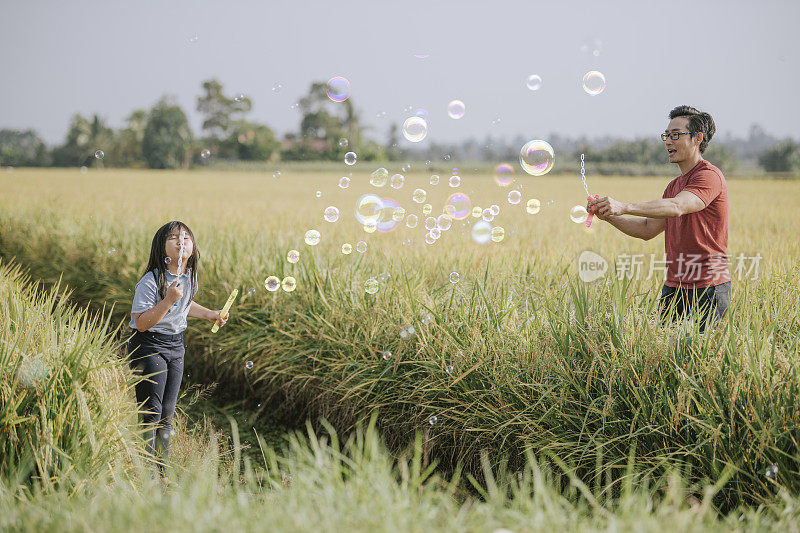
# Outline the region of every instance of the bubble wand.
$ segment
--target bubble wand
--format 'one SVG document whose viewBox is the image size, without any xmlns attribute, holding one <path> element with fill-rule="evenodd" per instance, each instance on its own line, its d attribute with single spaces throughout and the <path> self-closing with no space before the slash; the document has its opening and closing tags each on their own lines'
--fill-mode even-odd
<svg viewBox="0 0 800 533">
<path fill-rule="evenodd" d="M 585 173 L 585 169 L 584 154 L 581 154 L 581 175 L 582 183 L 587 195 L 588 201 L 600 199 L 598 195 L 592 196 L 589 192 L 586 182 Z M 587 218 L 585 222 L 585 227 L 590 228 L 594 214 L 594 207 L 590 207 Z"/>
<path fill-rule="evenodd" d="M 226 317 L 234 301 L 238 294 L 238 289 L 233 289 L 229 297 L 220 313 L 220 317 Z M 211 330 L 212 333 L 216 333 L 220 328 L 219 321 L 216 321 Z"/>
<path fill-rule="evenodd" d="M 186 233 L 183 229 L 180 234 L 180 247 L 177 268 L 177 276 L 180 277 L 181 273 L 182 258 L 184 250 L 184 241 Z M 177 306 L 179 302 L 176 302 L 173 306 Z"/>
</svg>

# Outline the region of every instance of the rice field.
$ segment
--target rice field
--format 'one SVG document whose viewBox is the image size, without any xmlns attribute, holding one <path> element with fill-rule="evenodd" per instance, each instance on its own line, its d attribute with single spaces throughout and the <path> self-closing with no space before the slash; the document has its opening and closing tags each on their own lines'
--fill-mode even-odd
<svg viewBox="0 0 800 533">
<path fill-rule="evenodd" d="M 569 516 L 605 517 L 627 489 L 658 500 L 670 491 L 658 482 L 679 471 L 688 488 L 676 508 L 692 510 L 691 498 L 721 512 L 712 522 L 753 505 L 773 506 L 797 493 L 800 413 L 796 399 L 800 382 L 798 288 L 800 249 L 787 215 L 800 205 L 800 181 L 728 179 L 731 208 L 729 254 L 758 258 L 758 271 L 734 278 L 734 297 L 728 320 L 711 334 L 700 335 L 692 324 L 659 328 L 654 305 L 661 285 L 658 275 L 647 277 L 651 254 L 663 254 L 663 236 L 647 242 L 634 240 L 597 220 L 589 231 L 569 219 L 571 207 L 585 203 L 579 176 L 519 177 L 511 188 L 498 187 L 490 173 L 461 170 L 459 188 L 448 187 L 449 169 L 442 173 L 438 186 L 429 185 L 430 172 L 407 172 L 402 189 L 369 185 L 370 169 L 358 165 L 335 172 L 287 169 L 279 175 L 231 172 L 90 171 L 17 169 L 0 175 L 0 257 L 22 264 L 36 280 L 70 287 L 74 301 L 108 312 L 112 326 L 124 321 L 155 230 L 167 220 L 180 219 L 193 229 L 201 255 L 199 304 L 219 308 L 234 287 L 241 295 L 225 328 L 213 336 L 205 323 L 190 324 L 187 340 L 188 371 L 265 402 L 276 399 L 300 418 L 324 417 L 343 435 L 372 417 L 387 448 L 397 454 L 419 438 L 420 469 L 432 465 L 445 477 L 461 471 L 491 506 L 492 471 L 526 472 L 539 458 L 573 482 L 551 482 L 556 495 L 566 486 L 589 488 L 566 500 L 587 509 L 563 511 Z M 440 214 L 448 196 L 458 191 L 470 197 L 470 207 L 498 205 L 500 212 L 490 225 L 504 227 L 502 241 L 476 244 L 470 236 L 475 219 L 456 220 L 435 244 L 425 244 L 423 205 L 411 200 L 414 189 L 424 189 L 434 215 Z M 393 198 L 420 222 L 413 230 L 402 223 L 393 231 L 367 233 L 353 216 L 357 199 L 366 192 Z M 589 177 L 590 192 L 626 201 L 659 198 L 669 179 Z M 610 262 L 608 276 L 588 284 L 577 277 L 577 257 L 589 249 Z M 616 279 L 613 264 L 640 253 L 644 259 L 641 275 Z M 265 277 L 295 278 L 293 292 L 265 290 Z M 498 506 L 511 510 L 521 496 L 508 489 Z M 327 206 L 337 206 L 340 218 L 333 224 L 322 219 Z M 321 233 L 318 245 L 305 244 L 304 235 L 314 229 Z M 521 184 L 521 203 L 508 203 L 508 192 Z M 541 210 L 529 215 L 526 202 L 538 198 Z M 338 187 L 339 179 L 353 171 L 348 189 Z M 300 252 L 297 264 L 286 261 L 288 250 Z M 374 295 L 364 290 L 370 279 L 379 285 Z M 576 527 L 612 527 L 608 521 L 587 526 L 575 521 Z M 502 527 L 474 521 L 471 528 Z M 350 255 L 341 253 L 345 242 L 354 246 Z M 367 245 L 363 254 L 355 249 L 359 240 Z M 777 476 L 764 475 L 774 465 Z"/>
</svg>

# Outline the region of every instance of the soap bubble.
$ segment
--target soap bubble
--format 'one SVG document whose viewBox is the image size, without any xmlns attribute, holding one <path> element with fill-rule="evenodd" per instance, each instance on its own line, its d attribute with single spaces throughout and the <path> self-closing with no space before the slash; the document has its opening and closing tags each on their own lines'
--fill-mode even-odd
<svg viewBox="0 0 800 533">
<path fill-rule="evenodd" d="M 414 115 L 426 121 L 427 123 L 429 116 L 428 111 L 422 108 L 419 108 L 414 111 Z"/>
<path fill-rule="evenodd" d="M 521 149 L 519 158 L 520 164 L 527 173 L 536 176 L 541 176 L 546 174 L 553 168 L 554 160 L 554 152 L 552 146 L 544 140 L 532 140 L 525 144 Z"/>
<path fill-rule="evenodd" d="M 448 115 L 453 119 L 459 119 L 463 117 L 465 113 L 465 106 L 463 102 L 459 100 L 452 100 L 448 105 Z"/>
<path fill-rule="evenodd" d="M 350 178 L 345 176 L 345 177 L 340 178 L 338 185 L 340 188 L 345 189 L 349 187 L 350 183 Z"/>
<path fill-rule="evenodd" d="M 286 292 L 291 292 L 295 290 L 296 286 L 296 282 L 295 278 L 291 276 L 286 276 L 281 282 L 281 288 Z"/>
<path fill-rule="evenodd" d="M 606 80 L 604 75 L 598 71 L 589 71 L 583 76 L 582 85 L 585 92 L 590 95 L 595 96 L 603 92 L 606 86 Z"/>
<path fill-rule="evenodd" d="M 247 361 L 245 364 L 245 366 L 248 370 L 253 368 L 254 364 L 252 361 Z"/>
<path fill-rule="evenodd" d="M 313 246 L 317 245 L 320 241 L 320 235 L 319 231 L 315 230 L 308 230 L 305 234 L 304 240 L 307 245 Z"/>
<path fill-rule="evenodd" d="M 383 187 L 387 182 L 389 177 L 389 173 L 387 169 L 381 167 L 375 170 L 370 176 L 370 184 L 376 187 Z"/>
<path fill-rule="evenodd" d="M 345 255 L 349 255 L 352 251 L 352 245 L 349 243 L 344 243 L 341 248 L 341 252 Z"/>
<path fill-rule="evenodd" d="M 441 236 L 441 230 L 437 227 L 433 227 L 429 232 L 434 239 L 439 239 Z"/>
<path fill-rule="evenodd" d="M 425 243 L 431 245 L 435 243 L 437 239 L 432 233 L 428 232 L 425 237 Z"/>
<path fill-rule="evenodd" d="M 449 186 L 454 188 L 460 186 L 461 182 L 461 178 L 457 175 L 453 175 L 448 179 Z"/>
<path fill-rule="evenodd" d="M 367 243 L 364 241 L 358 241 L 358 242 L 356 246 L 356 250 L 360 253 L 365 253 L 367 249 Z"/>
<path fill-rule="evenodd" d="M 248 295 L 252 296 L 252 295 L 256 294 L 256 288 L 254 287 L 250 287 L 248 290 Z"/>
<path fill-rule="evenodd" d="M 387 350 L 383 352 L 382 357 L 383 359 L 388 361 L 389 360 L 392 358 L 392 352 Z"/>
<path fill-rule="evenodd" d="M 472 216 L 475 218 L 481 218 L 482 216 L 483 209 L 479 206 L 474 206 L 472 210 Z"/>
<path fill-rule="evenodd" d="M 427 195 L 426 191 L 422 189 L 418 188 L 413 191 L 412 198 L 413 201 L 420 204 L 425 202 Z"/>
<path fill-rule="evenodd" d="M 491 229 L 491 240 L 495 242 L 500 242 L 504 239 L 505 235 L 505 231 L 502 226 L 498 226 Z"/>
<path fill-rule="evenodd" d="M 570 218 L 573 222 L 577 223 L 581 223 L 585 222 L 588 217 L 588 213 L 584 206 L 580 205 L 575 205 L 570 212 Z"/>
<path fill-rule="evenodd" d="M 428 128 L 426 120 L 417 116 L 407 118 L 403 124 L 402 131 L 403 135 L 408 141 L 416 143 L 420 142 L 427 136 Z"/>
<path fill-rule="evenodd" d="M 412 214 L 407 216 L 406 219 L 406 226 L 410 228 L 414 228 L 416 227 L 418 223 L 418 219 L 417 215 Z"/>
<path fill-rule="evenodd" d="M 239 102 L 245 101 L 246 97 L 243 93 L 238 93 L 238 94 L 234 96 L 234 101 Z"/>
<path fill-rule="evenodd" d="M 437 222 L 436 218 L 432 217 L 427 217 L 425 221 L 424 225 L 426 229 L 431 230 L 436 227 L 437 227 Z"/>
<path fill-rule="evenodd" d="M 283 87 L 284 86 L 280 83 L 276 82 L 272 87 L 272 89 L 271 89 L 273 93 L 277 93 L 280 92 Z"/>
<path fill-rule="evenodd" d="M 405 340 L 410 338 L 414 336 L 416 332 L 415 333 L 415 328 L 411 325 L 405 325 L 400 327 L 400 335 L 401 339 Z"/>
<path fill-rule="evenodd" d="M 440 179 L 438 175 L 431 175 L 430 179 L 429 180 L 430 185 L 438 185 Z"/>
<path fill-rule="evenodd" d="M 378 281 L 374 278 L 369 278 L 364 284 L 365 292 L 368 294 L 373 294 L 377 293 L 379 289 L 379 285 Z"/>
<path fill-rule="evenodd" d="M 449 278 L 450 283 L 454 284 L 458 283 L 460 279 L 460 275 L 458 272 L 454 271 L 450 273 Z"/>
<path fill-rule="evenodd" d="M 508 197 L 508 202 L 513 205 L 514 205 L 518 204 L 521 200 L 521 192 L 517 190 L 513 190 L 509 192 Z"/>
<path fill-rule="evenodd" d="M 281 174 L 280 170 L 274 170 L 273 174 L 273 178 L 278 179 L 281 175 Z"/>
<path fill-rule="evenodd" d="M 471 209 L 471 203 L 470 199 L 466 194 L 460 193 L 454 193 L 446 200 L 446 205 L 451 205 L 452 207 L 449 213 L 451 217 L 458 220 L 462 220 L 468 217 Z"/>
<path fill-rule="evenodd" d="M 406 163 L 401 167 L 403 172 L 409 173 L 408 172 L 411 170 L 412 166 L 410 163 Z"/>
<path fill-rule="evenodd" d="M 482 220 L 475 223 L 472 228 L 471 235 L 473 241 L 479 244 L 484 244 L 488 243 L 491 239 L 491 235 L 492 229 L 491 224 Z"/>
<path fill-rule="evenodd" d="M 438 424 L 438 418 L 435 414 L 428 419 L 428 423 L 432 426 L 434 426 Z"/>
<path fill-rule="evenodd" d="M 376 224 L 376 228 L 379 232 L 384 233 L 393 231 L 401 224 L 399 224 L 403 217 L 397 218 L 394 216 L 400 207 L 394 199 L 390 198 L 382 198 L 382 203 L 381 208 L 379 211 L 379 218 Z"/>
<path fill-rule="evenodd" d="M 298 262 L 300 257 L 300 252 L 297 250 L 291 249 L 287 254 L 287 261 L 294 264 Z"/>
<path fill-rule="evenodd" d="M 382 198 L 374 194 L 364 194 L 356 201 L 355 217 L 359 223 L 363 225 L 370 224 L 376 224 L 380 217 L 380 212 L 383 206 L 383 202 Z"/>
<path fill-rule="evenodd" d="M 778 466 L 773 464 L 774 465 L 770 465 L 766 468 L 765 475 L 768 479 L 776 479 L 779 471 Z"/>
<path fill-rule="evenodd" d="M 344 148 L 348 147 L 349 143 L 349 140 L 346 138 L 340 138 L 338 142 L 338 145 L 343 148 Z"/>
<path fill-rule="evenodd" d="M 489 222 L 493 220 L 495 215 L 494 214 L 490 208 L 487 208 L 483 210 L 482 215 L 482 220 Z"/>
<path fill-rule="evenodd" d="M 528 200 L 526 206 L 527 213 L 532 215 L 537 214 L 540 210 L 541 204 L 539 200 L 535 198 Z"/>
<path fill-rule="evenodd" d="M 428 203 L 427 203 L 423 205 L 422 212 L 425 215 L 429 215 L 432 211 L 432 205 Z"/>
<path fill-rule="evenodd" d="M 315 197 L 318 198 L 320 198 L 322 196 L 322 192 L 319 190 L 318 189 L 315 193 Z"/>
<path fill-rule="evenodd" d="M 86 166 L 82 166 L 80 167 L 80 171 L 82 174 L 86 174 L 88 172 L 88 168 Z"/>
<path fill-rule="evenodd" d="M 327 84 L 327 94 L 329 99 L 335 102 L 343 102 L 349 98 L 350 94 L 350 82 L 344 77 L 337 76 L 330 79 Z"/>
<path fill-rule="evenodd" d="M 529 90 L 534 91 L 538 90 L 541 86 L 542 83 L 542 79 L 539 75 L 533 74 L 528 77 L 526 81 L 526 85 Z"/>
<path fill-rule="evenodd" d="M 344 160 L 345 164 L 352 166 L 356 163 L 357 157 L 356 153 L 352 152 L 346 152 Z"/>
<path fill-rule="evenodd" d="M 366 233 L 370 234 L 375 232 L 377 229 L 377 224 L 375 223 L 368 223 L 363 225 L 363 229 Z"/>
<path fill-rule="evenodd" d="M 399 206 L 394 208 L 392 212 L 392 220 L 399 222 L 402 221 L 406 214 L 406 209 L 402 207 Z"/>
<path fill-rule="evenodd" d="M 505 187 L 512 183 L 514 176 L 514 171 L 512 166 L 504 163 L 499 165 L 495 170 L 494 178 L 496 183 L 501 186 Z"/>
<path fill-rule="evenodd" d="M 498 205 L 494 204 L 492 204 L 489 208 L 493 216 L 498 216 L 500 212 L 500 209 Z"/>
<path fill-rule="evenodd" d="M 266 289 L 271 292 L 277 291 L 280 286 L 280 279 L 276 276 L 270 276 L 265 279 L 264 284 Z"/>
<path fill-rule="evenodd" d="M 95 158 L 99 160 L 104 158 L 105 153 L 101 150 L 97 150 L 94 155 L 95 155 Z"/>
<path fill-rule="evenodd" d="M 450 215 L 446 214 L 441 214 L 437 219 L 437 226 L 440 230 L 445 231 L 450 228 L 452 223 L 452 219 Z"/>
<path fill-rule="evenodd" d="M 454 175 L 458 174 L 458 169 L 454 167 L 451 172 L 452 175 Z"/>
<path fill-rule="evenodd" d="M 328 206 L 324 212 L 324 219 L 328 222 L 332 223 L 337 221 L 339 217 L 339 209 L 334 206 Z"/>
<path fill-rule="evenodd" d="M 447 365 L 445 368 L 446 373 L 451 374 L 452 374 L 453 370 L 454 370 L 453 365 Z"/>
<path fill-rule="evenodd" d="M 390 182 L 390 186 L 395 189 L 397 189 L 402 188 L 405 179 L 403 175 L 399 174 L 396 174 L 391 177 Z"/>
</svg>

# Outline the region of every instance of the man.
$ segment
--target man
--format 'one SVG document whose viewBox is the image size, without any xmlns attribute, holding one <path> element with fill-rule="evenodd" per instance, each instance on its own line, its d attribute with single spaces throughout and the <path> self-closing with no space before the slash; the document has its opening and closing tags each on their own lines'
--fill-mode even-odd
<svg viewBox="0 0 800 533">
<path fill-rule="evenodd" d="M 608 222 L 627 235 L 648 241 L 664 231 L 667 272 L 659 303 L 662 321 L 679 318 L 691 312 L 698 312 L 701 317 L 700 331 L 704 331 L 707 320 L 712 319 L 715 325 L 726 313 L 731 297 L 731 279 L 728 267 L 727 247 L 728 239 L 728 196 L 726 180 L 719 169 L 703 159 L 703 154 L 715 131 L 715 123 L 710 115 L 688 106 L 678 106 L 669 113 L 670 121 L 666 130 L 661 136 L 667 150 L 669 161 L 679 166 L 681 175 L 668 184 L 661 199 L 638 203 L 626 203 L 607 197 L 589 201 L 587 210 L 594 210 L 598 218 Z M 634 215 L 633 219 L 622 215 Z"/>
</svg>

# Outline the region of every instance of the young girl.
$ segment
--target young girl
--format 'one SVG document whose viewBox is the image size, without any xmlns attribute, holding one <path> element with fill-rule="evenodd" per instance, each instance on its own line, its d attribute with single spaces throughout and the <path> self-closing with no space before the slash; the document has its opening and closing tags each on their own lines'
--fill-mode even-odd
<svg viewBox="0 0 800 533">
<path fill-rule="evenodd" d="M 146 377 L 135 385 L 137 402 L 144 405 L 142 419 L 148 430 L 146 440 L 148 452 L 156 457 L 158 470 L 163 482 L 168 485 L 167 463 L 172 421 L 183 373 L 185 348 L 183 342 L 183 332 L 187 326 L 187 317 L 201 318 L 224 325 L 228 316 L 220 317 L 220 310 L 210 310 L 193 301 L 197 291 L 197 272 L 200 254 L 191 231 L 183 222 L 172 221 L 159 228 L 152 240 L 149 262 L 143 276 L 136 285 L 132 306 L 130 327 L 135 330 L 128 343 L 128 352 L 132 368 Z M 180 256 L 182 266 L 180 276 L 176 275 Z M 181 256 L 181 237 L 183 231 L 183 252 Z"/>
</svg>

